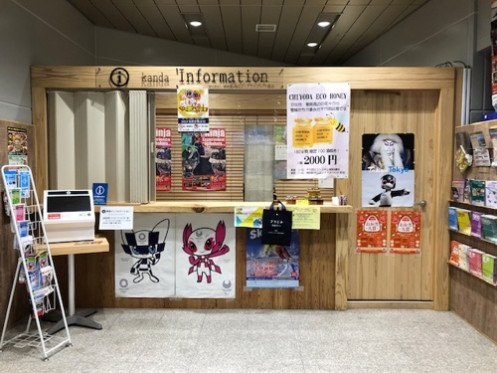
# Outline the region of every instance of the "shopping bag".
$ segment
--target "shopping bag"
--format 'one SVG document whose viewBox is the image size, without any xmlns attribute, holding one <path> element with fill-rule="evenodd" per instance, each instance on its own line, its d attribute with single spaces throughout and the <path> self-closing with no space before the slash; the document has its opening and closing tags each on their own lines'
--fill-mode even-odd
<svg viewBox="0 0 497 373">
<path fill-rule="evenodd" d="M 287 246 L 290 245 L 292 224 L 292 212 L 287 210 L 285 206 L 279 201 L 274 201 L 268 209 L 263 209 L 262 230 L 262 242 L 263 244 Z"/>
</svg>

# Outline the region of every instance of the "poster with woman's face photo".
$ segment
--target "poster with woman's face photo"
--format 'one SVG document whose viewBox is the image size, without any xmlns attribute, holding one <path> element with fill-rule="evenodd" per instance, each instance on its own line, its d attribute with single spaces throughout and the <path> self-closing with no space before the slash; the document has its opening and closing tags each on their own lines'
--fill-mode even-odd
<svg viewBox="0 0 497 373">
<path fill-rule="evenodd" d="M 363 134 L 362 139 L 362 207 L 412 207 L 414 203 L 414 134 L 398 133 L 378 133 L 374 134 Z"/>
</svg>

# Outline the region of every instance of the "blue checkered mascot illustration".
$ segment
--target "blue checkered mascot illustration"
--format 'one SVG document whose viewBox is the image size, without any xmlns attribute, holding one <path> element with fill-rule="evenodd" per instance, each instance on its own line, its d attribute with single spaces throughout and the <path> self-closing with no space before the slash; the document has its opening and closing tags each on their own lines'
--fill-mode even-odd
<svg viewBox="0 0 497 373">
<path fill-rule="evenodd" d="M 152 266 L 155 266 L 159 262 L 161 254 L 165 248 L 166 240 L 170 225 L 170 219 L 163 219 L 150 230 L 142 230 L 125 233 L 121 231 L 122 245 L 123 250 L 129 255 L 137 260 L 130 270 L 130 273 L 136 277 L 133 280 L 134 283 L 139 283 L 144 279 L 144 275 L 147 274 L 151 282 L 155 283 L 159 283 L 159 278 L 152 273 Z M 159 243 L 159 228 L 165 228 L 165 233 L 163 241 Z"/>
</svg>

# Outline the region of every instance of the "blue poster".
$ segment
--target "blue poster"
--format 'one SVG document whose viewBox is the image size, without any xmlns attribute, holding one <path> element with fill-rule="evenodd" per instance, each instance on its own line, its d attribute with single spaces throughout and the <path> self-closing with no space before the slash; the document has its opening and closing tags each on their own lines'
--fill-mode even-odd
<svg viewBox="0 0 497 373">
<path fill-rule="evenodd" d="M 298 238 L 298 230 L 292 230 L 292 236 L 290 246 L 270 245 L 265 245 L 261 243 L 262 229 L 247 229 L 246 251 L 247 259 L 247 288 L 295 288 L 299 286 L 299 261 Z"/>
</svg>

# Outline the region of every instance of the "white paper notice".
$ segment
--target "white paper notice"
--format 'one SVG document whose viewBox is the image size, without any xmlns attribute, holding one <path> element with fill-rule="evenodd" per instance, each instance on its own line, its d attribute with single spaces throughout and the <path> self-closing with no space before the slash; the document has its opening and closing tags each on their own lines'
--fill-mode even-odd
<svg viewBox="0 0 497 373">
<path fill-rule="evenodd" d="M 101 208 L 100 213 L 99 230 L 133 230 L 133 206 L 106 206 Z"/>
</svg>

